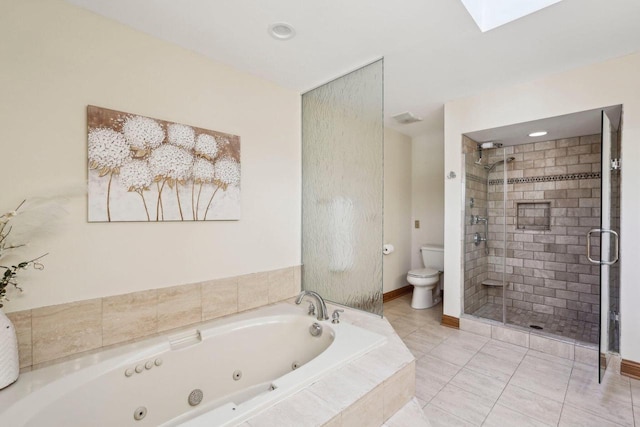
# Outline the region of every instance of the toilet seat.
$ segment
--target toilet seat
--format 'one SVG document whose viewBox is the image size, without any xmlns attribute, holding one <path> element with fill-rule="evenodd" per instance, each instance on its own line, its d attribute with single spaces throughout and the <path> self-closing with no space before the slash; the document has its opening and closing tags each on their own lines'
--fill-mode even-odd
<svg viewBox="0 0 640 427">
<path fill-rule="evenodd" d="M 440 273 L 439 271 L 431 268 L 424 268 L 422 269 L 417 269 L 409 271 L 407 275 L 410 277 L 421 278 L 429 278 L 438 276 Z"/>
</svg>

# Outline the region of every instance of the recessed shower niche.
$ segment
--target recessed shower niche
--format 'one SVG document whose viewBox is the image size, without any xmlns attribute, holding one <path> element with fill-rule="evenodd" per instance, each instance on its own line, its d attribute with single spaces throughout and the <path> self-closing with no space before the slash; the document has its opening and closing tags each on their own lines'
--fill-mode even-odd
<svg viewBox="0 0 640 427">
<path fill-rule="evenodd" d="M 463 310 L 465 314 L 488 319 L 539 333 L 565 338 L 587 345 L 599 345 L 609 351 L 618 351 L 619 261 L 613 259 L 617 254 L 617 234 L 608 231 L 619 229 L 619 171 L 608 166 L 619 157 L 621 106 L 616 106 L 471 133 L 463 135 L 462 148 L 464 159 L 464 285 Z M 528 137 L 529 133 L 544 129 L 550 133 L 542 137 Z"/>
<path fill-rule="evenodd" d="M 551 203 L 547 201 L 534 202 L 516 202 L 516 221 L 517 229 L 522 230 L 550 230 L 550 217 Z"/>
</svg>

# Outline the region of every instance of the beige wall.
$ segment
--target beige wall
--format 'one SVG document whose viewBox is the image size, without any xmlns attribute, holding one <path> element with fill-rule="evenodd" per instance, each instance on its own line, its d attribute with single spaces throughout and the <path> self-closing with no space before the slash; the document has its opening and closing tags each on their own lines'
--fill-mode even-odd
<svg viewBox="0 0 640 427">
<path fill-rule="evenodd" d="M 13 209 L 24 197 L 57 196 L 74 188 L 85 188 L 87 176 L 86 105 L 90 104 L 196 126 L 241 135 L 242 179 L 242 213 L 240 221 L 196 223 L 87 223 L 86 195 L 72 197 L 59 227 L 47 237 L 37 236 L 31 242 L 31 254 L 48 253 L 45 271 L 23 273 L 24 294 L 13 296 L 5 308 L 8 312 L 62 303 L 288 267 L 300 263 L 300 105 L 299 94 L 235 70 L 60 1 L 5 1 L 0 3 L 0 58 L 0 141 L 4 161 L 0 173 L 2 187 L 1 210 Z"/>
<path fill-rule="evenodd" d="M 411 153 L 412 146 L 411 138 L 391 129 L 385 129 L 384 156 L 384 242 L 394 245 L 395 252 L 383 256 L 383 292 L 387 292 L 407 285 L 406 274 L 410 270 L 411 258 L 410 250 L 411 246 Z"/>
<path fill-rule="evenodd" d="M 640 361 L 640 342 L 637 338 L 640 325 L 640 311 L 635 308 L 640 298 L 640 287 L 636 286 L 634 259 L 640 251 L 640 241 L 633 236 L 640 236 L 640 223 L 634 219 L 640 208 L 640 202 L 636 190 L 640 182 L 640 146 L 637 142 L 640 138 L 640 80 L 636 77 L 640 66 L 640 53 L 627 56 L 596 64 L 520 85 L 505 87 L 460 100 L 447 103 L 445 107 L 445 170 L 461 171 L 461 134 L 469 132 L 550 117 L 612 105 L 623 104 L 622 156 L 623 160 L 622 178 L 621 251 L 621 356 L 626 359 Z M 462 277 L 461 273 L 462 211 L 460 178 L 445 181 L 446 202 L 445 207 L 445 288 L 447 297 L 444 302 L 444 314 L 459 317 L 461 312 Z"/>
<path fill-rule="evenodd" d="M 420 251 L 420 247 L 425 244 L 443 244 L 444 240 L 444 184 L 445 176 L 444 159 L 443 128 L 439 126 L 424 134 L 413 138 L 412 143 L 412 218 L 411 269 L 424 268 Z M 420 228 L 416 229 L 413 224 L 415 220 L 420 220 Z"/>
</svg>

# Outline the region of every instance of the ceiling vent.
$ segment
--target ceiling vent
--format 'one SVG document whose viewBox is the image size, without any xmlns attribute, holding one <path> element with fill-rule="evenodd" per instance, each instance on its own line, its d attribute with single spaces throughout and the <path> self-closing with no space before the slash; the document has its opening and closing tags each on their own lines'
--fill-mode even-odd
<svg viewBox="0 0 640 427">
<path fill-rule="evenodd" d="M 424 119 L 414 116 L 412 113 L 408 112 L 405 112 L 391 117 L 401 124 L 408 124 L 418 122 L 423 120 Z"/>
</svg>

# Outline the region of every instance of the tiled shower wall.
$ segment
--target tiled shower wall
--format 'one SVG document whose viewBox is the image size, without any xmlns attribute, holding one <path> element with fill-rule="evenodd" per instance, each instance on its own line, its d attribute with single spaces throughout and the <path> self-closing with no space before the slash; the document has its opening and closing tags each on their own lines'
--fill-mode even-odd
<svg viewBox="0 0 640 427">
<path fill-rule="evenodd" d="M 600 227 L 600 135 L 587 136 L 506 147 L 505 155 L 516 159 L 507 164 L 506 245 L 506 275 L 505 304 L 513 307 L 595 323 L 599 321 L 599 267 L 590 263 L 586 257 L 586 236 L 589 229 Z M 489 175 L 489 255 L 487 265 L 489 279 L 502 280 L 504 248 L 502 244 L 503 166 L 498 166 Z M 517 229 L 516 202 L 550 202 L 550 230 Z M 487 302 L 501 304 L 502 288 L 489 288 Z M 502 150 L 486 150 L 490 164 L 502 158 Z M 594 246 L 594 253 L 599 255 L 599 247 Z"/>
<path fill-rule="evenodd" d="M 465 222 L 464 243 L 465 256 L 464 267 L 464 310 L 468 313 L 474 312 L 489 301 L 487 287 L 482 285 L 483 281 L 488 278 L 487 261 L 484 244 L 474 245 L 473 237 L 476 232 L 484 234 L 484 224 L 470 225 L 471 215 L 486 216 L 487 200 L 487 171 L 484 167 L 485 162 L 481 165 L 474 163 L 478 160 L 477 151 L 477 143 L 469 138 L 463 137 L 463 153 L 465 153 L 465 211 L 463 217 Z M 473 198 L 473 208 L 470 202 Z"/>
</svg>

